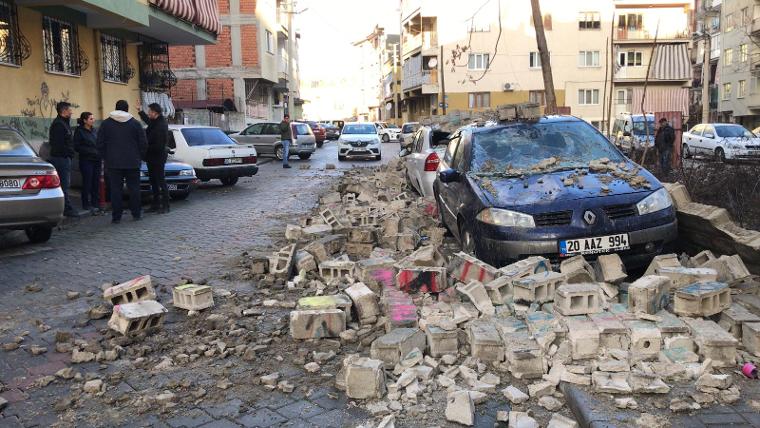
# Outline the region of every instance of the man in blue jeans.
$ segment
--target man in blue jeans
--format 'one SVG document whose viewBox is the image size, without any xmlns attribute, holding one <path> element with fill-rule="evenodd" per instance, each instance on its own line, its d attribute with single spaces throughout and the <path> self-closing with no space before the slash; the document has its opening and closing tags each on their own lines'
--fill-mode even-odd
<svg viewBox="0 0 760 428">
<path fill-rule="evenodd" d="M 283 145 L 283 168 L 290 168 L 288 159 L 289 157 L 289 147 L 291 143 L 293 138 L 289 114 L 285 114 L 283 119 L 279 125 L 282 147 Z"/>
<path fill-rule="evenodd" d="M 71 168 L 72 160 L 75 155 L 72 132 L 70 125 L 70 120 L 72 113 L 71 104 L 64 101 L 56 103 L 56 108 L 57 116 L 51 124 L 49 130 L 50 157 L 49 162 L 55 167 L 60 179 L 62 190 L 64 194 L 64 216 L 71 217 L 77 217 L 78 215 L 71 204 L 69 194 Z"/>
</svg>

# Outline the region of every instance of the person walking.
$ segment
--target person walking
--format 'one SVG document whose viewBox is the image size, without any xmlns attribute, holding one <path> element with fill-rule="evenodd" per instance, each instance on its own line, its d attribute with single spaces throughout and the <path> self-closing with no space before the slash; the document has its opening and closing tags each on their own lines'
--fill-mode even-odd
<svg viewBox="0 0 760 428">
<path fill-rule="evenodd" d="M 106 165 L 110 187 L 112 210 L 112 223 L 116 224 L 120 223 L 123 211 L 123 187 L 125 182 L 128 190 L 130 210 L 134 221 L 141 220 L 140 175 L 141 163 L 146 154 L 148 145 L 145 132 L 139 122 L 128 112 L 129 106 L 126 100 L 119 100 L 116 104 L 115 109 L 103 123 L 100 128 L 97 135 L 97 148 Z"/>
<path fill-rule="evenodd" d="M 658 149 L 660 164 L 660 170 L 663 175 L 668 175 L 671 170 L 671 156 L 675 139 L 675 132 L 668 122 L 668 118 L 662 117 L 659 122 L 659 127 L 655 139 L 655 144 L 657 151 Z"/>
<path fill-rule="evenodd" d="M 78 215 L 71 203 L 69 194 L 71 170 L 71 164 L 75 153 L 70 122 L 72 113 L 71 104 L 64 101 L 56 103 L 56 108 L 57 116 L 50 125 L 49 132 L 50 155 L 49 162 L 55 167 L 60 179 L 62 189 L 64 196 L 64 216 L 69 217 L 77 217 Z"/>
<path fill-rule="evenodd" d="M 93 216 L 100 213 L 100 186 L 101 166 L 102 162 L 97 149 L 97 132 L 94 126 L 95 118 L 93 114 L 89 112 L 83 112 L 77 120 L 78 126 L 75 130 L 73 139 L 75 151 L 79 154 L 79 166 L 82 177 L 82 191 L 81 196 L 83 209 L 90 212 Z"/>
<path fill-rule="evenodd" d="M 283 148 L 283 168 L 291 168 L 289 164 L 289 150 L 293 137 L 289 114 L 285 114 L 283 119 L 280 123 L 279 126 L 281 141 Z"/>
<path fill-rule="evenodd" d="M 148 113 L 143 112 L 140 104 L 138 104 L 139 117 L 148 125 L 146 131 L 148 146 L 146 159 L 152 192 L 152 202 L 150 212 L 166 213 L 170 211 L 169 204 L 169 193 L 167 184 L 165 178 L 165 166 L 167 159 L 168 122 L 162 113 L 162 108 L 158 103 L 153 103 L 148 106 Z"/>
</svg>

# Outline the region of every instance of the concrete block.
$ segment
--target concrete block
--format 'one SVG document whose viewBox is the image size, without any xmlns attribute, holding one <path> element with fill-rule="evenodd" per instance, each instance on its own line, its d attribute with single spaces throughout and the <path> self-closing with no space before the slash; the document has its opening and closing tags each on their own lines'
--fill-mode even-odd
<svg viewBox="0 0 760 428">
<path fill-rule="evenodd" d="M 676 209 L 679 209 L 684 207 L 691 203 L 692 201 L 688 192 L 685 186 L 681 183 L 662 183 L 669 193 Z"/>
<path fill-rule="evenodd" d="M 690 334 L 690 330 L 686 323 L 677 316 L 666 310 L 661 310 L 656 315 L 659 320 L 654 323 L 661 332 L 663 339 L 668 339 L 666 338 L 688 335 Z"/>
<path fill-rule="evenodd" d="M 529 395 L 523 392 L 514 386 L 511 385 L 501 391 L 504 396 L 513 404 L 521 404 L 529 400 Z"/>
<path fill-rule="evenodd" d="M 376 228 L 372 227 L 353 227 L 349 229 L 348 242 L 359 243 L 367 243 L 371 244 L 377 242 Z"/>
<path fill-rule="evenodd" d="M 374 323 L 381 314 L 377 295 L 363 283 L 356 283 L 344 290 L 344 291 L 351 299 L 360 324 L 369 324 Z"/>
<path fill-rule="evenodd" d="M 276 252 L 271 256 L 268 257 L 269 263 L 269 272 L 277 277 L 288 279 L 290 276 L 293 265 L 296 248 L 296 244 L 290 244 Z"/>
<path fill-rule="evenodd" d="M 513 411 L 509 411 L 508 428 L 539 428 L 540 426 L 535 419 L 530 416 L 527 412 Z"/>
<path fill-rule="evenodd" d="M 461 293 L 467 297 L 483 315 L 487 315 L 492 316 L 496 312 L 490 298 L 487 293 L 483 284 L 477 280 L 471 280 L 468 284 L 461 283 L 457 285 L 457 291 Z"/>
<path fill-rule="evenodd" d="M 351 258 L 358 259 L 369 258 L 374 248 L 374 244 L 370 243 L 347 242 L 345 245 L 345 251 Z"/>
<path fill-rule="evenodd" d="M 614 284 L 618 284 L 628 277 L 625 268 L 625 267 L 619 255 L 614 253 L 612 254 L 598 256 L 595 271 L 597 280 L 603 282 Z"/>
<path fill-rule="evenodd" d="M 424 351 L 426 348 L 426 336 L 421 330 L 414 328 L 397 328 L 382 336 L 373 341 L 370 350 L 372 358 L 380 360 L 392 367 L 397 364 L 410 352 L 416 348 Z"/>
<path fill-rule="evenodd" d="M 570 418 L 559 413 L 553 413 L 548 425 L 547 424 L 547 428 L 579 428 L 580 426 L 576 421 Z"/>
<path fill-rule="evenodd" d="M 338 220 L 338 219 L 331 209 L 327 208 L 319 212 L 321 218 L 323 219 L 325 223 L 331 226 L 333 230 L 339 229 L 345 226 Z"/>
<path fill-rule="evenodd" d="M 353 276 L 354 272 L 355 262 L 347 260 L 327 260 L 319 263 L 319 275 L 326 281 L 338 280 L 346 276 Z"/>
<path fill-rule="evenodd" d="M 689 349 L 682 347 L 671 347 L 661 350 L 659 357 L 659 361 L 664 362 L 668 362 L 676 364 L 680 364 L 699 363 L 699 356 Z"/>
<path fill-rule="evenodd" d="M 325 235 L 331 233 L 333 229 L 330 225 L 326 224 L 313 224 L 301 228 L 301 240 L 309 240 L 317 238 Z"/>
<path fill-rule="evenodd" d="M 704 250 L 694 256 L 689 258 L 689 262 L 687 267 L 695 268 L 698 267 L 703 267 L 704 264 L 712 260 L 716 260 L 716 257 L 711 250 Z"/>
<path fill-rule="evenodd" d="M 681 316 L 697 316 L 708 317 L 719 313 L 731 306 L 731 294 L 727 284 L 718 282 L 698 282 L 679 289 L 675 292 L 674 301 L 674 312 Z"/>
<path fill-rule="evenodd" d="M 164 321 L 165 315 L 168 311 L 164 306 L 153 300 L 144 300 L 136 302 L 116 305 L 115 304 L 112 315 L 108 323 L 108 327 L 122 334 L 128 336 L 155 329 L 160 328 Z"/>
<path fill-rule="evenodd" d="M 633 393 L 660 394 L 666 394 L 670 391 L 670 387 L 662 381 L 660 377 L 654 374 L 649 374 L 641 372 L 631 372 L 628 377 L 628 383 L 632 386 Z"/>
<path fill-rule="evenodd" d="M 513 281 L 513 297 L 515 302 L 534 303 L 543 303 L 553 301 L 556 289 L 567 282 L 565 275 L 560 273 L 547 271 L 542 273 L 534 274 L 521 279 L 517 279 Z"/>
<path fill-rule="evenodd" d="M 743 324 L 742 329 L 742 343 L 746 350 L 756 356 L 760 357 L 760 322 L 751 322 Z"/>
<path fill-rule="evenodd" d="M 665 267 L 682 267 L 681 263 L 676 254 L 667 254 L 655 256 L 645 272 L 644 275 L 656 275 L 656 270 Z"/>
<path fill-rule="evenodd" d="M 506 266 L 499 269 L 500 274 L 509 278 L 518 279 L 531 275 L 552 270 L 550 261 L 544 257 L 538 256 L 532 256 Z"/>
<path fill-rule="evenodd" d="M 629 373 L 625 372 L 618 372 L 614 373 L 608 372 L 597 371 L 592 373 L 592 383 L 596 392 L 615 394 L 628 394 L 632 392 L 632 388 L 628 382 Z"/>
<path fill-rule="evenodd" d="M 392 284 L 383 286 L 382 301 L 388 321 L 387 322 L 386 331 L 390 331 L 395 328 L 416 328 L 418 324 L 417 308 L 409 295 L 399 290 Z"/>
<path fill-rule="evenodd" d="M 408 293 L 436 293 L 442 291 L 447 287 L 446 274 L 446 268 L 438 267 L 399 266 L 399 264 L 396 279 L 397 287 L 401 290 Z"/>
<path fill-rule="evenodd" d="M 588 319 L 580 317 L 566 320 L 568 331 L 567 337 L 571 345 L 571 355 L 573 360 L 580 360 L 594 358 L 598 355 L 600 343 L 600 333 L 595 323 Z"/>
<path fill-rule="evenodd" d="M 601 299 L 599 286 L 592 283 L 580 283 L 576 284 L 568 284 L 558 287 L 555 293 L 554 309 L 560 314 L 565 316 L 582 315 L 601 312 Z"/>
<path fill-rule="evenodd" d="M 399 266 L 406 267 L 416 266 L 421 267 L 443 267 L 445 263 L 445 260 L 437 248 L 431 245 L 425 245 L 414 251 L 399 262 Z"/>
<path fill-rule="evenodd" d="M 490 282 L 499 276 L 499 271 L 494 267 L 482 261 L 463 252 L 460 252 L 453 255 L 448 266 L 449 275 L 456 281 L 466 283 L 475 280 L 484 283 Z"/>
<path fill-rule="evenodd" d="M 123 283 L 107 288 L 104 292 L 103 297 L 105 301 L 115 305 L 127 303 L 132 303 L 140 301 L 156 299 L 156 294 L 152 285 L 152 281 L 150 275 L 144 275 Z"/>
<path fill-rule="evenodd" d="M 297 241 L 301 238 L 303 234 L 303 230 L 301 226 L 290 224 L 286 224 L 285 236 L 287 240 L 292 242 Z"/>
<path fill-rule="evenodd" d="M 335 294 L 337 295 L 315 296 L 311 296 L 299 298 L 297 302 L 296 309 L 301 310 L 339 309 L 346 313 L 346 319 L 350 319 L 352 305 L 352 301 L 348 296 L 341 294 Z"/>
<path fill-rule="evenodd" d="M 560 272 L 566 275 L 566 279 L 567 283 L 587 283 L 596 281 L 594 269 L 591 267 L 582 255 L 578 255 L 564 260 L 560 264 Z"/>
<path fill-rule="evenodd" d="M 298 250 L 295 255 L 295 267 L 298 272 L 304 271 L 308 272 L 317 271 L 317 265 L 316 260 L 313 255 L 308 252 L 304 250 Z"/>
<path fill-rule="evenodd" d="M 713 321 L 696 318 L 685 318 L 684 320 L 689 327 L 691 334 L 698 349 L 698 353 L 703 360 L 711 359 L 713 366 L 718 368 L 727 367 L 734 367 L 736 360 L 736 347 L 739 341 Z"/>
<path fill-rule="evenodd" d="M 668 277 L 671 281 L 671 290 L 674 291 L 694 283 L 699 282 L 716 281 L 717 277 L 717 273 L 714 269 L 700 268 L 670 267 L 661 267 L 656 270 L 656 275 Z"/>
<path fill-rule="evenodd" d="M 303 248 L 306 251 L 313 255 L 317 261 L 317 263 L 321 263 L 330 259 L 335 254 L 342 250 L 346 242 L 345 235 L 329 235 L 313 241 Z"/>
<path fill-rule="evenodd" d="M 396 262 L 393 258 L 387 257 L 381 258 L 370 258 L 358 261 L 355 265 L 355 277 L 360 281 L 364 283 L 376 293 L 380 293 L 382 289 L 382 284 L 387 282 L 394 283 L 395 280 L 396 270 L 394 266 Z"/>
<path fill-rule="evenodd" d="M 395 251 L 407 252 L 415 249 L 417 243 L 417 239 L 414 234 L 410 233 L 397 233 L 399 234 L 387 235 L 387 234 L 382 237 L 382 243 L 387 247 Z"/>
<path fill-rule="evenodd" d="M 172 288 L 173 300 L 173 306 L 191 311 L 198 311 L 215 306 L 214 305 L 213 294 L 210 286 L 204 285 L 186 284 Z"/>
<path fill-rule="evenodd" d="M 510 300 L 513 294 L 512 278 L 504 276 L 500 276 L 492 281 L 484 284 L 485 289 L 494 305 L 504 305 Z"/>
<path fill-rule="evenodd" d="M 456 355 L 458 352 L 459 347 L 458 336 L 461 330 L 457 329 L 451 330 L 445 330 L 436 326 L 428 326 L 426 329 L 427 342 L 429 350 L 429 355 L 436 358 L 447 354 Z"/>
<path fill-rule="evenodd" d="M 510 372 L 515 378 L 522 379 L 541 378 L 546 372 L 546 364 L 544 361 L 543 354 L 537 342 L 531 338 L 527 331 L 522 330 L 512 333 L 501 334 L 504 342 L 505 356 Z"/>
<path fill-rule="evenodd" d="M 750 276 L 750 273 L 739 255 L 728 256 L 724 255 L 718 258 L 710 260 L 701 265 L 702 268 L 707 268 L 714 269 L 717 273 L 717 281 L 722 282 L 729 282 Z"/>
<path fill-rule="evenodd" d="M 468 339 L 470 346 L 471 355 L 484 361 L 489 362 L 498 362 L 504 360 L 504 344 L 496 328 L 492 323 L 485 321 L 474 321 L 469 324 L 467 331 Z"/>
<path fill-rule="evenodd" d="M 386 389 L 385 373 L 383 369 L 383 361 L 354 355 L 347 357 L 348 362 L 344 361 L 346 394 L 349 398 L 356 399 L 381 398 L 385 395 Z"/>
<path fill-rule="evenodd" d="M 475 413 L 475 406 L 469 392 L 465 390 L 450 392 L 447 397 L 447 403 L 445 411 L 445 416 L 448 421 L 455 422 L 463 425 L 470 426 L 474 425 Z"/>
<path fill-rule="evenodd" d="M 662 348 L 662 336 L 660 331 L 653 322 L 641 321 L 627 321 L 626 324 L 630 330 L 631 348 L 630 348 L 633 359 L 638 360 L 651 360 L 656 359 Z"/>
<path fill-rule="evenodd" d="M 630 339 L 629 330 L 617 316 L 609 312 L 602 312 L 595 314 L 589 314 L 588 317 L 596 326 L 599 331 L 599 343 L 602 348 L 611 349 L 615 349 L 627 351 L 630 347 Z"/>
<path fill-rule="evenodd" d="M 726 309 L 722 312 L 718 324 L 736 338 L 740 340 L 742 339 L 742 328 L 745 323 L 756 323 L 760 322 L 760 317 L 754 314 L 742 306 L 736 303 L 732 303 L 730 307 Z"/>
<path fill-rule="evenodd" d="M 339 337 L 340 333 L 344 331 L 346 327 L 346 314 L 343 310 L 337 309 L 319 309 L 317 310 L 295 310 L 290 312 L 290 335 L 295 339 L 315 339 Z"/>
<path fill-rule="evenodd" d="M 670 300 L 670 278 L 664 276 L 650 275 L 646 275 L 633 282 L 628 288 L 628 310 L 633 313 L 640 312 L 651 314 L 655 314 L 666 307 Z"/>
</svg>

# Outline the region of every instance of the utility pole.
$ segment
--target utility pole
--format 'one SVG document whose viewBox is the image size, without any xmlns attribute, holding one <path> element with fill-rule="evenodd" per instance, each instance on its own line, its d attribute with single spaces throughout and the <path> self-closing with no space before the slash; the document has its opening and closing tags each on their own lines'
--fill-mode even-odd
<svg viewBox="0 0 760 428">
<path fill-rule="evenodd" d="M 292 115 L 294 110 L 294 96 L 295 90 L 294 85 L 295 85 L 293 69 L 293 60 L 294 42 L 295 36 L 292 23 L 293 19 L 293 14 L 295 13 L 294 0 L 289 0 L 287 12 L 288 18 L 288 38 L 287 47 L 288 61 L 287 65 L 288 79 L 288 92 L 287 113 Z"/>
<path fill-rule="evenodd" d="M 540 8 L 539 0 L 531 0 L 533 20 L 536 34 L 536 39 L 540 57 L 544 84 L 546 103 L 546 109 L 545 113 L 550 114 L 556 113 L 557 107 L 553 81 L 549 53 L 544 30 L 543 19 Z"/>
<path fill-rule="evenodd" d="M 607 101 L 607 138 L 610 140 L 613 126 L 613 120 L 611 116 L 612 112 L 612 104 L 613 94 L 615 94 L 614 75 L 616 71 L 616 56 L 614 48 L 615 32 L 614 30 L 615 26 L 615 14 L 613 11 L 610 27 L 609 48 L 610 54 L 610 58 L 608 58 L 608 63 L 610 67 L 610 95 Z"/>
<path fill-rule="evenodd" d="M 443 115 L 446 115 L 447 107 L 446 93 L 445 84 L 445 74 L 443 57 L 444 55 L 444 48 L 441 44 L 440 51 L 440 57 L 438 63 L 438 67 L 440 71 L 441 90 L 442 112 Z"/>
<path fill-rule="evenodd" d="M 704 26 L 705 33 L 704 42 L 704 55 L 702 67 L 702 92 L 701 96 L 702 108 L 702 116 L 701 123 L 709 123 L 710 99 L 710 61 L 711 39 L 710 35 L 707 31 L 707 26 Z"/>
</svg>

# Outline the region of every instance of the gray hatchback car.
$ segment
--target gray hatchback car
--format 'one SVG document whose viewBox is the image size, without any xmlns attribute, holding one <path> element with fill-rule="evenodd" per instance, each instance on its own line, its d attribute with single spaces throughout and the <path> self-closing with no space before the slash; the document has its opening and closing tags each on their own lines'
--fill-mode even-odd
<svg viewBox="0 0 760 428">
<path fill-rule="evenodd" d="M 30 241 L 35 243 L 46 242 L 50 238 L 53 228 L 62 220 L 64 208 L 64 198 L 58 174 L 52 165 L 42 160 L 21 134 L 12 128 L 0 127 L 0 229 L 24 230 Z"/>
<path fill-rule="evenodd" d="M 255 148 L 259 156 L 274 156 L 278 159 L 282 160 L 284 152 L 280 136 L 279 123 L 269 122 L 261 122 L 250 125 L 242 131 L 237 133 L 232 134 L 229 136 L 241 144 L 252 144 Z M 289 156 L 297 155 L 299 158 L 304 160 L 309 159 L 316 149 L 316 140 L 311 128 L 308 124 L 299 122 L 291 122 L 291 127 L 295 141 L 289 148 Z"/>
</svg>

